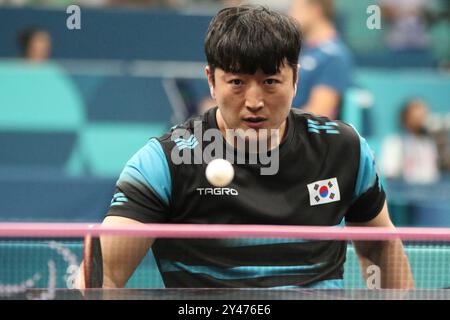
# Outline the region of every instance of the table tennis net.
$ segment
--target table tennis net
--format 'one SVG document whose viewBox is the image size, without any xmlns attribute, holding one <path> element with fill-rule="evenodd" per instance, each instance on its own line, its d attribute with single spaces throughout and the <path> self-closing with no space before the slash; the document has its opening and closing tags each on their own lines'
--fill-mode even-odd
<svg viewBox="0 0 450 320">
<path fill-rule="evenodd" d="M 369 263 L 361 264 L 357 253 L 366 248 L 369 255 L 376 255 L 374 248 L 396 241 L 402 244 L 413 276 L 415 289 L 441 289 L 450 288 L 450 229 L 399 228 L 394 230 L 381 228 L 358 228 L 228 225 L 145 225 L 121 227 L 106 227 L 98 225 L 72 224 L 0 224 L 0 298 L 13 298 L 33 289 L 50 289 L 40 298 L 45 298 L 54 289 L 73 289 L 81 285 L 90 288 L 100 288 L 108 283 L 104 278 L 108 272 L 117 272 L 116 266 L 108 265 L 107 259 L 120 263 L 134 262 L 136 267 L 123 285 L 127 288 L 137 289 L 234 287 L 235 288 L 334 289 L 383 288 L 385 267 Z M 389 271 L 392 278 L 404 277 L 396 262 L 398 252 L 387 252 L 393 267 Z M 152 247 L 147 251 L 144 244 L 154 239 Z M 340 267 L 333 268 L 332 264 L 341 263 Z M 101 260 L 91 258 L 100 254 Z M 109 247 L 102 246 L 108 242 Z"/>
</svg>

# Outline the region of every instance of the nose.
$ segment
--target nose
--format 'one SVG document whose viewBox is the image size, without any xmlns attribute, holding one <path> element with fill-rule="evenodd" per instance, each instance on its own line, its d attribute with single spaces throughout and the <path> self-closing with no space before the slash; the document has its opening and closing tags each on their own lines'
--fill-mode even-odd
<svg viewBox="0 0 450 320">
<path fill-rule="evenodd" d="M 252 112 L 256 112 L 263 108 L 264 106 L 263 92 L 261 88 L 256 84 L 252 84 L 247 90 L 245 98 L 245 105 L 248 110 Z"/>
</svg>

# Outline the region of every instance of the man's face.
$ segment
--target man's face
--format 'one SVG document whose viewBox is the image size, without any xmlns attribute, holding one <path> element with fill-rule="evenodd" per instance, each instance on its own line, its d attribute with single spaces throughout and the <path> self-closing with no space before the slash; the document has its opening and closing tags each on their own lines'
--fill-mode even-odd
<svg viewBox="0 0 450 320">
<path fill-rule="evenodd" d="M 414 133 L 419 133 L 425 126 L 428 114 L 428 109 L 424 102 L 418 100 L 410 103 L 411 105 L 406 117 L 405 122 L 407 129 Z"/>
<path fill-rule="evenodd" d="M 51 48 L 51 41 L 50 37 L 47 33 L 43 32 L 37 32 L 32 38 L 30 42 L 27 54 L 28 59 L 39 62 L 47 60 L 50 56 Z"/>
<path fill-rule="evenodd" d="M 254 74 L 236 74 L 225 72 L 221 68 L 216 68 L 213 81 L 211 70 L 207 66 L 206 71 L 212 97 L 216 100 L 219 110 L 218 122 L 221 129 L 244 129 L 242 130 L 254 129 L 258 132 L 262 129 L 279 129 L 283 130 L 296 90 L 296 83 L 294 83 L 293 69 L 285 64 L 280 69 L 278 73 L 273 75 L 268 75 L 259 70 Z"/>
</svg>

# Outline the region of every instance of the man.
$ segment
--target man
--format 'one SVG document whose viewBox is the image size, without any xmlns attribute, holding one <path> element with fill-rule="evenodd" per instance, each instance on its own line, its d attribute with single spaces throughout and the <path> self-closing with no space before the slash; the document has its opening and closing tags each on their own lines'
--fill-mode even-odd
<svg viewBox="0 0 450 320">
<path fill-rule="evenodd" d="M 429 108 L 425 101 L 417 98 L 414 98 L 407 101 L 400 111 L 400 122 L 403 130 L 402 134 L 394 134 L 387 137 L 384 142 L 382 149 L 381 168 L 385 177 L 394 179 L 400 178 L 411 184 L 427 184 L 436 183 L 440 177 L 440 170 L 445 170 L 450 167 L 450 158 L 447 139 L 448 133 L 444 130 L 435 130 L 426 123 L 429 119 Z"/>
<path fill-rule="evenodd" d="M 300 60 L 299 89 L 293 102 L 293 106 L 318 115 L 322 115 L 334 119 L 339 119 L 346 90 L 351 86 L 352 60 L 351 53 L 340 39 L 334 25 L 334 19 L 335 13 L 333 0 L 293 0 L 290 13 L 299 23 L 305 36 L 306 45 L 301 54 Z"/>
<path fill-rule="evenodd" d="M 426 23 L 426 13 L 436 4 L 432 1 L 422 0 L 378 0 L 382 11 L 382 16 L 385 21 L 387 26 L 386 37 L 386 44 L 388 48 L 394 52 L 403 52 L 407 53 L 422 52 L 429 50 L 429 38 Z"/>
<path fill-rule="evenodd" d="M 301 45 L 301 36 L 293 19 L 261 7 L 242 6 L 221 10 L 210 23 L 205 42 L 207 62 L 206 73 L 212 96 L 219 106 L 173 129 L 163 137 L 151 139 L 126 165 L 119 179 L 111 207 L 103 224 L 109 226 L 149 223 L 306 225 L 336 226 L 344 220 L 354 225 L 393 227 L 388 214 L 384 193 L 374 169 L 374 161 L 366 143 L 351 126 L 290 108 L 297 86 L 298 55 Z M 166 287 L 316 287 L 327 288 L 342 287 L 343 267 L 346 254 L 346 243 L 341 241 L 300 241 L 281 239 L 258 242 L 247 239 L 230 240 L 222 239 L 153 239 L 104 236 L 100 240 L 103 257 L 103 287 L 122 287 L 151 246 Z M 198 151 L 206 150 L 212 145 L 197 132 L 201 130 L 219 134 L 216 144 L 247 160 L 255 154 L 261 157 L 264 144 L 269 144 L 268 154 L 278 165 L 273 172 L 265 172 L 267 163 L 234 163 L 235 179 L 225 188 L 212 188 L 205 176 L 206 163 L 180 163 L 178 156 L 198 160 Z M 382 279 L 384 287 L 408 288 L 413 286 L 410 269 L 400 241 L 357 246 L 363 265 L 377 264 L 385 275 Z M 254 142 L 258 141 L 258 149 L 243 149 Z M 175 134 L 177 130 L 188 134 L 181 138 Z M 315 185 L 322 186 L 319 197 Z M 230 139 L 229 132 L 240 132 Z"/>
</svg>

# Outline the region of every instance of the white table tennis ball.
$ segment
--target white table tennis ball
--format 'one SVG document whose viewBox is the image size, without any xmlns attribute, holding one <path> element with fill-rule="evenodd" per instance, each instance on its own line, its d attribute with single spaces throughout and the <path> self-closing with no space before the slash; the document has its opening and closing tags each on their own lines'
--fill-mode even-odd
<svg viewBox="0 0 450 320">
<path fill-rule="evenodd" d="M 229 161 L 222 159 L 214 159 L 207 165 L 206 172 L 206 177 L 209 182 L 213 185 L 217 187 L 223 187 L 229 184 L 233 180 L 234 176 L 234 169 L 232 165 Z"/>
</svg>

